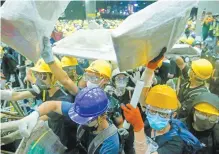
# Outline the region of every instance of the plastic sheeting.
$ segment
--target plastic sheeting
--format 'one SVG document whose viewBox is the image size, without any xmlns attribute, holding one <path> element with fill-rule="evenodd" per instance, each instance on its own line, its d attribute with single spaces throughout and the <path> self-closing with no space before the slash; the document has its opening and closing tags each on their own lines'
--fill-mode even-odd
<svg viewBox="0 0 219 154">
<path fill-rule="evenodd" d="M 116 57 L 113 45 L 111 36 L 111 32 L 110 30 L 102 29 L 96 29 L 92 30 L 81 30 L 77 31 L 71 35 L 66 37 L 63 39 L 55 43 L 55 47 L 54 45 L 53 50 L 54 53 L 68 56 L 72 56 L 89 59 L 100 59 L 116 61 Z"/>
<path fill-rule="evenodd" d="M 65 9 L 70 1 L 42 1 L 30 0 L 26 1 L 22 0 L 7 0 L 1 8 L 1 41 L 14 49 L 29 59 L 35 62 L 39 59 L 40 55 L 40 49 L 42 49 L 42 37 L 47 35 L 49 38 L 56 22 L 60 15 Z"/>
<path fill-rule="evenodd" d="M 199 48 L 190 46 L 191 45 L 183 44 L 175 44 L 172 49 L 168 52 L 168 55 L 178 55 L 193 56 L 200 56 L 201 54 L 201 50 Z"/>
<path fill-rule="evenodd" d="M 185 25 L 189 17 L 190 12 L 193 6 L 197 5 L 197 1 L 171 0 L 166 1 L 164 0 L 159 0 L 140 11 L 128 17 L 118 28 L 113 31 L 112 36 L 113 42 L 117 57 L 118 64 L 121 71 L 138 67 L 146 64 L 158 55 L 163 47 L 167 47 L 168 51 L 169 51 L 181 35 L 185 27 Z"/>
</svg>

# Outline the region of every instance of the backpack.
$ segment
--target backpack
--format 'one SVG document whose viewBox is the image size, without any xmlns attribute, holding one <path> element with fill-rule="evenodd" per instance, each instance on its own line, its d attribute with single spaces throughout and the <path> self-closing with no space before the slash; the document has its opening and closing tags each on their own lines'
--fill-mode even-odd
<svg viewBox="0 0 219 154">
<path fill-rule="evenodd" d="M 187 128 L 184 124 L 184 123 L 177 119 L 173 119 L 171 120 L 171 124 L 172 128 L 171 129 L 168 133 L 164 134 L 165 142 L 171 140 L 173 136 L 178 136 L 184 141 L 185 145 L 184 149 L 184 153 L 189 154 L 193 154 L 197 151 L 203 148 L 205 145 L 200 142 Z"/>
</svg>

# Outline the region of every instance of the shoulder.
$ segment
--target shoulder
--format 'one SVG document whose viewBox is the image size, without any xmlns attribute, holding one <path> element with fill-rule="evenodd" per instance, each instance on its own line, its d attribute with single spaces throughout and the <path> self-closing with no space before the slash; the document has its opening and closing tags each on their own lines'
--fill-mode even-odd
<svg viewBox="0 0 219 154">
<path fill-rule="evenodd" d="M 115 134 L 112 136 L 108 138 L 104 141 L 102 145 L 99 153 L 102 154 L 114 154 L 119 153 L 119 147 L 120 143 L 119 142 L 119 137 L 117 132 L 116 134 Z"/>
<path fill-rule="evenodd" d="M 159 146 L 158 151 L 157 149 L 158 154 L 181 154 L 183 153 L 184 145 L 184 141 L 178 136 L 173 136 L 172 139 L 166 142 L 161 146 Z"/>
<path fill-rule="evenodd" d="M 73 104 L 69 102 L 65 101 L 62 101 L 61 104 L 61 109 L 62 113 L 64 116 L 68 116 L 68 112 L 72 106 Z"/>
</svg>

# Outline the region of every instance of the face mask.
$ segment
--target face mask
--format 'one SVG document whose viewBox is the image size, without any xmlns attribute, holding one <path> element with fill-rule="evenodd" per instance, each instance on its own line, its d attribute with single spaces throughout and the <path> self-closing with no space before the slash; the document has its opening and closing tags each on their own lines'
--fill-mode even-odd
<svg viewBox="0 0 219 154">
<path fill-rule="evenodd" d="M 97 119 L 85 125 L 86 129 L 87 130 L 92 132 L 96 130 L 97 130 L 98 124 L 98 123 Z"/>
<path fill-rule="evenodd" d="M 198 131 L 203 131 L 208 130 L 214 127 L 215 123 L 211 123 L 208 119 L 202 120 L 197 116 L 194 114 L 193 119 L 194 117 L 194 121 L 192 125 L 195 130 Z"/>
<path fill-rule="evenodd" d="M 124 95 L 124 94 L 126 90 L 126 89 L 122 87 L 119 87 L 115 89 L 115 93 L 117 96 L 121 96 Z"/>
<path fill-rule="evenodd" d="M 89 81 L 87 81 L 87 87 L 92 88 L 99 87 L 99 84 L 96 84 Z"/>
<path fill-rule="evenodd" d="M 170 119 L 165 118 L 161 117 L 157 114 L 156 115 L 152 115 L 149 113 L 147 113 L 147 118 L 149 123 L 152 129 L 153 128 L 155 130 L 161 130 L 163 129 L 167 126 Z"/>
<path fill-rule="evenodd" d="M 49 86 L 42 81 L 43 80 L 38 79 L 36 80 L 36 84 L 40 89 L 41 90 L 49 90 L 50 88 L 50 86 Z"/>
</svg>

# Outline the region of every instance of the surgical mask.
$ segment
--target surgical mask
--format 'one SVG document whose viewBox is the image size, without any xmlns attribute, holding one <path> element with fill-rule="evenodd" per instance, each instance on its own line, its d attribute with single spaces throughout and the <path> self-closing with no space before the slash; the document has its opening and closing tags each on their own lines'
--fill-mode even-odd
<svg viewBox="0 0 219 154">
<path fill-rule="evenodd" d="M 155 115 L 153 115 L 147 112 L 147 117 L 149 124 L 151 127 L 152 128 L 155 130 L 161 130 L 165 128 L 168 124 L 170 120 L 169 118 L 164 118 L 159 116 L 157 112 Z"/>
<path fill-rule="evenodd" d="M 99 84 L 96 84 L 89 81 L 87 81 L 87 87 L 92 88 L 99 87 Z"/>
<path fill-rule="evenodd" d="M 213 121 L 211 122 L 208 118 L 204 118 L 204 115 L 198 114 L 195 112 L 193 116 L 194 121 L 192 125 L 195 130 L 198 131 L 203 131 L 208 130 L 214 127 L 215 125 L 218 121 L 219 120 L 215 120 L 213 123 Z"/>
<path fill-rule="evenodd" d="M 50 88 L 50 86 L 49 86 L 42 81 L 43 80 L 38 79 L 36 80 L 36 84 L 40 89 L 41 90 L 49 90 Z"/>
</svg>

